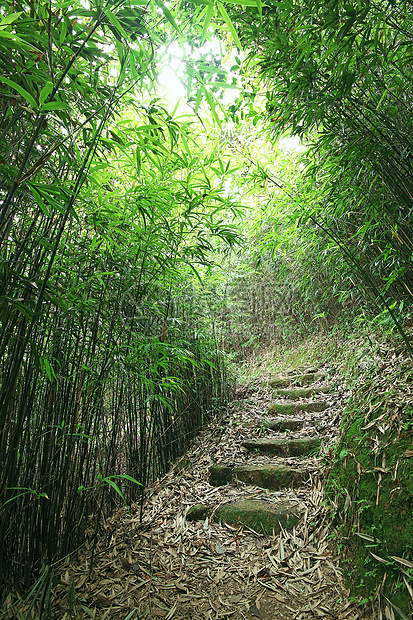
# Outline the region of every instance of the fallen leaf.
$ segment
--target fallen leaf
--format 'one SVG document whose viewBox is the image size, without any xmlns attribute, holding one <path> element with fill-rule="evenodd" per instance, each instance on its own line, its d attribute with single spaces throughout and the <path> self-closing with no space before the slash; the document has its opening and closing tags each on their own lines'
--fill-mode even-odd
<svg viewBox="0 0 413 620">
<path fill-rule="evenodd" d="M 401 558 L 397 556 L 390 556 L 391 558 L 409 568 L 413 568 L 413 563 L 410 561 L 403 558 Z"/>
<path fill-rule="evenodd" d="M 242 599 L 243 598 L 243 594 L 242 593 L 240 594 L 232 595 L 228 596 L 228 599 L 227 599 L 230 604 L 235 604 L 239 603 Z"/>
<path fill-rule="evenodd" d="M 130 564 L 129 560 L 126 558 L 120 558 L 120 563 L 123 569 L 125 570 L 129 570 L 131 565 Z"/>
<path fill-rule="evenodd" d="M 97 594 L 96 598 L 99 605 L 104 606 L 110 606 L 114 603 L 111 600 L 102 594 Z"/>
<path fill-rule="evenodd" d="M 219 554 L 224 554 L 226 553 L 226 549 L 218 540 L 215 545 L 215 551 Z"/>
<path fill-rule="evenodd" d="M 261 618 L 261 617 L 260 613 L 258 609 L 255 605 L 251 605 L 250 609 L 249 607 L 249 612 L 251 615 L 256 617 Z"/>
</svg>

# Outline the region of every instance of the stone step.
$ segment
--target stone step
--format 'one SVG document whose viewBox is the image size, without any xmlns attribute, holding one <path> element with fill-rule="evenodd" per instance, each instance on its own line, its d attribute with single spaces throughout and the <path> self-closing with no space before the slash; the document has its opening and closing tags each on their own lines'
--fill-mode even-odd
<svg viewBox="0 0 413 620">
<path fill-rule="evenodd" d="M 214 520 L 220 520 L 235 525 L 241 524 L 250 528 L 259 533 L 265 532 L 270 535 L 273 533 L 279 534 L 282 528 L 291 530 L 297 523 L 301 515 L 299 514 L 296 506 L 286 502 L 282 504 L 274 504 L 269 501 L 255 499 L 253 500 L 242 500 L 223 505 L 216 510 Z"/>
<path fill-rule="evenodd" d="M 186 516 L 186 519 L 191 522 L 196 521 L 204 520 L 212 514 L 213 506 L 205 504 L 196 504 L 190 508 Z"/>
<path fill-rule="evenodd" d="M 285 529 L 292 529 L 297 523 L 301 516 L 296 506 L 287 501 L 275 504 L 269 501 L 254 499 L 252 500 L 241 500 L 220 506 L 216 509 L 213 519 L 215 521 L 222 521 L 234 525 L 243 525 L 248 527 L 259 533 L 263 532 L 271 535 L 273 532 L 277 534 L 281 532 L 281 526 Z M 213 506 L 205 504 L 199 504 L 190 508 L 186 517 L 187 521 L 195 521 L 204 520 L 212 514 Z"/>
<path fill-rule="evenodd" d="M 291 430 L 298 430 L 302 428 L 305 424 L 305 420 L 294 418 L 290 418 L 286 417 L 284 418 L 276 418 L 264 420 L 261 424 L 257 425 L 258 428 L 264 427 L 264 428 L 278 432 L 285 432 Z"/>
<path fill-rule="evenodd" d="M 278 402 L 272 403 L 267 410 L 267 414 L 272 415 L 276 414 L 287 415 L 292 415 L 299 412 L 319 412 L 323 411 L 328 408 L 328 403 L 325 401 L 311 401 L 309 402 L 291 402 L 293 403 Z"/>
<path fill-rule="evenodd" d="M 251 451 L 257 451 L 261 453 L 279 456 L 312 456 L 318 453 L 321 445 L 321 437 L 308 437 L 310 438 L 289 439 L 291 440 L 279 439 L 270 439 L 266 438 L 262 439 L 249 440 L 242 442 L 242 446 Z"/>
<path fill-rule="evenodd" d="M 276 377 L 270 380 L 269 383 L 270 386 L 276 388 L 282 388 L 287 387 L 291 384 L 296 385 L 300 385 L 305 386 L 321 380 L 325 378 L 325 372 L 316 372 L 293 376 L 282 376 Z"/>
<path fill-rule="evenodd" d="M 263 464 L 261 465 L 217 466 L 213 466 L 209 468 L 210 476 L 209 481 L 212 486 L 222 486 L 237 480 L 266 489 L 277 490 L 290 487 L 294 485 L 299 486 L 303 484 L 308 477 L 306 470 L 282 465 L 277 465 Z"/>
<path fill-rule="evenodd" d="M 289 389 L 276 389 L 273 394 L 273 397 L 282 397 L 287 398 L 291 400 L 295 400 L 301 398 L 306 398 L 322 393 L 326 393 L 330 391 L 332 385 L 326 384 L 319 387 L 312 387 Z"/>
</svg>

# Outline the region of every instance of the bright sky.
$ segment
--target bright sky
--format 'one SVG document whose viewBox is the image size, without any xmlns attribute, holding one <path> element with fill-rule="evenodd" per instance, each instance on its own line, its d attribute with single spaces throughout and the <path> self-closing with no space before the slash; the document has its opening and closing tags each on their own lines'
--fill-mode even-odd
<svg viewBox="0 0 413 620">
<path fill-rule="evenodd" d="M 182 48 L 178 42 L 171 43 L 165 51 L 165 64 L 159 75 L 159 83 L 161 87 L 160 95 L 164 97 L 171 105 L 172 110 L 180 98 L 182 102 L 179 109 L 183 112 L 188 111 L 185 101 L 186 97 L 186 90 L 182 83 L 185 78 L 185 63 L 183 59 L 184 54 Z M 214 57 L 221 57 L 223 64 L 223 68 L 229 72 L 229 67 L 235 63 L 233 59 L 228 59 L 229 66 L 225 66 L 225 59 L 222 53 L 220 42 L 216 39 L 211 41 L 205 42 L 204 46 L 197 50 L 184 50 L 190 60 L 197 61 L 206 56 L 206 60 L 211 62 Z M 238 90 L 234 89 L 226 89 L 224 93 L 223 102 L 224 105 L 229 105 L 235 100 L 238 95 Z"/>
<path fill-rule="evenodd" d="M 186 90 L 179 79 L 179 75 L 183 80 L 185 69 L 185 64 L 182 60 L 182 50 L 178 43 L 173 43 L 165 53 L 169 55 L 169 62 L 167 62 L 159 75 L 160 95 L 168 101 L 173 109 L 180 97 L 184 103 L 186 94 Z"/>
</svg>

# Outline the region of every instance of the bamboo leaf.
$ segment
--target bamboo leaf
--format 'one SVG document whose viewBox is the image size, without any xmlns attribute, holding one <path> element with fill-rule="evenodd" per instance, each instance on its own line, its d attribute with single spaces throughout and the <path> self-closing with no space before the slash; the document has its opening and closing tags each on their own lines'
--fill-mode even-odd
<svg viewBox="0 0 413 620">
<path fill-rule="evenodd" d="M 121 498 L 126 505 L 126 501 L 122 492 L 118 485 L 109 477 L 105 477 L 107 478 L 103 478 L 101 482 L 108 485 L 112 487 Z"/>
<path fill-rule="evenodd" d="M 172 14 L 162 1 L 163 0 L 155 0 L 155 4 L 161 8 L 166 18 L 179 35 L 182 36 L 182 33 L 175 20 L 175 19 Z"/>
<path fill-rule="evenodd" d="M 201 103 L 203 94 L 205 93 L 205 87 L 201 84 L 198 88 L 196 97 L 195 106 L 195 113 L 198 113 L 199 107 Z"/>
<path fill-rule="evenodd" d="M 125 474 L 119 474 L 115 476 L 110 476 L 110 478 L 120 478 L 128 480 L 133 483 L 138 485 L 142 486 L 142 483 L 137 480 L 129 475 Z"/>
<path fill-rule="evenodd" d="M 6 28 L 9 25 L 15 22 L 21 16 L 23 12 L 22 11 L 18 12 L 11 13 L 5 17 L 0 21 L 0 29 Z"/>
<path fill-rule="evenodd" d="M 242 46 L 235 28 L 233 25 L 231 20 L 225 8 L 222 3 L 218 0 L 217 4 L 219 12 L 220 12 L 223 19 L 227 26 L 227 27 L 231 34 L 235 43 L 240 50 L 242 50 Z"/>
<path fill-rule="evenodd" d="M 54 102 L 49 102 L 43 105 L 42 110 L 45 111 L 69 110 L 70 110 L 71 106 L 63 102 L 59 101 L 52 101 Z"/>
<path fill-rule="evenodd" d="M 11 80 L 3 76 L 0 76 L 0 81 L 6 84 L 18 92 L 33 108 L 37 109 L 37 103 L 33 96 L 27 91 L 22 87 Z"/>
<path fill-rule="evenodd" d="M 46 84 L 40 92 L 39 95 L 39 105 L 42 106 L 46 100 L 53 89 L 53 83 L 49 81 Z"/>
<path fill-rule="evenodd" d="M 47 359 L 43 358 L 41 360 L 44 369 L 49 380 L 52 381 L 53 379 L 57 380 L 55 373 L 53 368 Z"/>
<path fill-rule="evenodd" d="M 216 111 L 215 107 L 215 103 L 212 96 L 206 88 L 204 88 L 204 91 L 205 97 L 207 101 L 212 114 L 219 127 L 221 127 L 221 121 Z"/>
<path fill-rule="evenodd" d="M 128 36 L 121 24 L 115 15 L 109 9 L 105 9 L 105 12 L 104 10 L 106 16 L 119 33 L 120 34 L 125 38 L 129 37 Z M 116 40 L 115 43 L 117 42 Z"/>
<path fill-rule="evenodd" d="M 410 561 L 404 558 L 403 558 L 396 556 L 389 556 L 393 559 L 399 563 L 409 568 L 413 568 L 413 562 Z"/>
<path fill-rule="evenodd" d="M 396 605 L 389 599 L 385 596 L 384 597 L 386 600 L 391 606 L 399 615 L 403 620 L 409 620 L 409 617 Z"/>
<path fill-rule="evenodd" d="M 256 0 L 226 0 L 227 3 L 232 4 L 244 6 L 254 7 L 258 8 L 258 1 Z"/>
<path fill-rule="evenodd" d="M 203 25 L 203 29 L 202 34 L 201 43 L 205 42 L 208 33 L 208 29 L 210 25 L 211 20 L 214 8 L 212 4 L 211 6 L 208 6 L 205 12 L 205 17 Z"/>
</svg>

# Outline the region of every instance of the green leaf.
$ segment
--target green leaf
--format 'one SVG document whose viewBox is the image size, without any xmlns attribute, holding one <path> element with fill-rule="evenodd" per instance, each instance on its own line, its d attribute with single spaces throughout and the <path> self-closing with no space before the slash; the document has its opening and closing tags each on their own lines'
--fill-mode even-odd
<svg viewBox="0 0 413 620">
<path fill-rule="evenodd" d="M 230 32 L 233 38 L 235 43 L 240 50 L 242 50 L 242 46 L 237 33 L 233 24 L 225 8 L 221 2 L 218 2 L 217 4 L 219 12 L 220 12 L 222 17 L 226 24 L 228 29 Z"/>
<path fill-rule="evenodd" d="M 201 43 L 203 43 L 206 39 L 208 30 L 213 12 L 214 7 L 209 5 L 206 9 L 205 14 L 205 20 L 204 20 L 202 36 Z"/>
<path fill-rule="evenodd" d="M 14 12 L 16 13 L 11 13 L 2 19 L 0 23 L 0 29 L 3 29 L 17 20 L 23 12 Z"/>
<path fill-rule="evenodd" d="M 53 83 L 49 81 L 50 82 L 46 82 L 46 84 L 40 92 L 39 97 L 39 105 L 42 106 L 46 100 L 53 89 Z"/>
<path fill-rule="evenodd" d="M 137 80 L 139 76 L 136 66 L 134 55 L 132 52 L 129 55 L 129 65 L 132 79 L 135 80 Z"/>
<path fill-rule="evenodd" d="M 169 10 L 164 4 L 161 0 L 155 0 L 156 5 L 160 7 L 162 10 L 166 18 L 179 35 L 182 36 L 182 33 L 173 16 Z"/>
<path fill-rule="evenodd" d="M 44 369 L 49 380 L 52 381 L 53 379 L 57 380 L 53 367 L 50 364 L 47 359 L 43 358 L 42 360 L 44 368 Z"/>
<path fill-rule="evenodd" d="M 32 192 L 37 204 L 43 212 L 44 213 L 48 216 L 50 215 L 50 211 L 44 203 L 44 202 L 43 198 L 31 184 L 27 185 L 31 188 Z"/>
<path fill-rule="evenodd" d="M 139 177 L 141 172 L 142 166 L 142 162 L 140 150 L 140 146 L 138 145 L 136 149 L 135 157 L 136 163 L 137 176 Z"/>
<path fill-rule="evenodd" d="M 127 34 L 117 18 L 110 10 L 107 9 L 104 11 L 106 16 L 112 24 L 123 37 L 127 38 Z"/>
<path fill-rule="evenodd" d="M 195 113 L 197 113 L 201 102 L 202 100 L 202 96 L 205 90 L 204 86 L 202 85 L 198 88 L 197 92 L 195 106 Z"/>
<path fill-rule="evenodd" d="M 122 478 L 130 481 L 141 486 L 143 486 L 142 483 L 141 483 L 134 478 L 129 475 L 125 474 L 119 474 L 115 476 L 110 476 L 110 478 Z"/>
<path fill-rule="evenodd" d="M 68 110 L 72 108 L 67 104 L 63 102 L 59 101 L 52 101 L 54 102 L 50 102 L 43 105 L 42 110 L 45 111 L 64 110 Z"/>
<path fill-rule="evenodd" d="M 230 4 L 234 4 L 244 6 L 250 6 L 257 7 L 257 1 L 255 0 L 226 0 L 226 2 Z"/>
<path fill-rule="evenodd" d="M 211 83 L 211 86 L 215 87 L 219 87 L 225 89 L 231 89 L 236 90 L 240 88 L 237 85 L 233 84 L 229 84 L 225 82 L 220 81 L 216 81 Z"/>
<path fill-rule="evenodd" d="M 27 102 L 34 108 L 37 109 L 37 103 L 33 96 L 27 91 L 22 87 L 11 80 L 3 76 L 0 76 L 0 81 L 6 84 L 17 91 L 21 95 L 22 95 Z"/>
<path fill-rule="evenodd" d="M 126 505 L 126 501 L 121 490 L 117 484 L 112 480 L 108 477 L 102 479 L 102 483 L 104 483 L 112 487 L 121 498 Z"/>
<path fill-rule="evenodd" d="M 204 93 L 212 114 L 219 127 L 221 127 L 221 121 L 216 111 L 215 107 L 215 103 L 212 96 L 205 87 L 204 89 Z"/>
<path fill-rule="evenodd" d="M 19 41 L 19 44 L 23 44 L 22 40 L 17 37 L 16 36 L 14 33 L 0 29 L 0 37 L 8 39 L 12 39 L 14 41 Z"/>
</svg>

